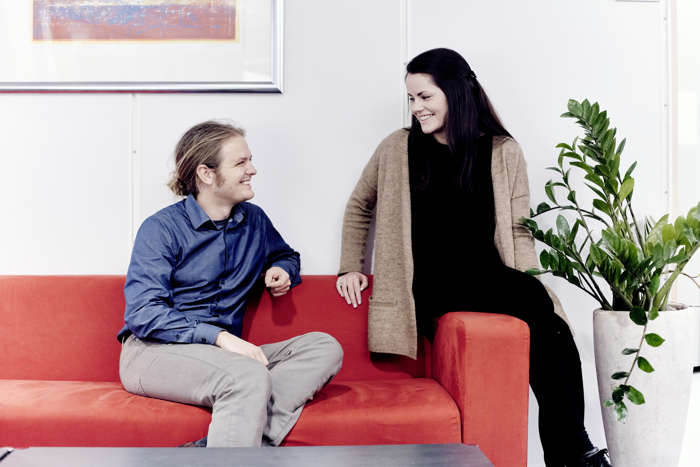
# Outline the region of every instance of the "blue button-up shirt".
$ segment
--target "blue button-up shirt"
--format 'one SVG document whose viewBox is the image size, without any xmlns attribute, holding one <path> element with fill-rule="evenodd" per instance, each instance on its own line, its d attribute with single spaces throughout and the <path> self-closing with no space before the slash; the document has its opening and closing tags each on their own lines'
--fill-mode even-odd
<svg viewBox="0 0 700 467">
<path fill-rule="evenodd" d="M 139 339 L 147 338 L 163 342 L 214 344 L 219 332 L 225 330 L 240 337 L 243 317 L 249 293 L 261 273 L 274 266 L 284 269 L 289 275 L 293 287 L 301 283 L 299 254 L 286 244 L 262 209 L 250 203 L 237 204 L 225 226 L 219 230 L 191 195 L 189 197 L 160 211 L 147 219 L 140 228 L 134 246 L 124 289 L 126 298 L 125 325 L 117 336 L 121 342 L 132 333 Z"/>
</svg>

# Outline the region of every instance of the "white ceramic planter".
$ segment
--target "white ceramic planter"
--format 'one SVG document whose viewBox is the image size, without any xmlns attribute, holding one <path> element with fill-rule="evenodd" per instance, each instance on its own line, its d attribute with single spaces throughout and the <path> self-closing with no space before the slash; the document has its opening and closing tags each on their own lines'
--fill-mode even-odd
<svg viewBox="0 0 700 467">
<path fill-rule="evenodd" d="M 604 427 L 612 465 L 616 467 L 677 467 L 680 455 L 685 428 L 692 380 L 696 332 L 693 328 L 699 308 L 687 307 L 660 313 L 657 319 L 649 323 L 647 332 L 658 334 L 666 340 L 660 347 L 653 348 L 644 342 L 640 355 L 646 358 L 656 370 L 648 374 L 636 367 L 628 383 L 644 394 L 646 403 L 641 405 L 632 404 L 626 397 L 624 401 L 629 410 L 626 424 L 618 422 L 612 407 L 602 407 Z M 604 400 L 611 398 L 613 388 L 625 380 L 613 381 L 610 376 L 617 371 L 629 371 L 635 355 L 621 355 L 623 348 L 638 348 L 643 328 L 634 324 L 629 317 L 629 312 L 606 311 L 598 308 L 593 315 L 595 357 L 601 406 Z"/>
</svg>

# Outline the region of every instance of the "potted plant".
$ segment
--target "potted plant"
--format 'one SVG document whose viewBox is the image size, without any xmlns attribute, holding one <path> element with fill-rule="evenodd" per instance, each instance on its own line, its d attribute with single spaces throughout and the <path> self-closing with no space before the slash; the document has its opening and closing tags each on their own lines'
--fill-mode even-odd
<svg viewBox="0 0 700 467">
<path fill-rule="evenodd" d="M 625 139 L 617 144 L 615 128 L 611 128 L 607 112 L 586 100 L 581 103 L 570 99 L 567 111 L 562 117 L 575 119 L 584 131 L 584 138 L 575 138 L 572 144 L 561 143 L 557 166 L 548 168 L 557 174 L 557 180 L 545 183 L 545 193 L 552 204 L 540 203 L 529 219 L 521 219 L 536 239 L 548 246 L 540 254 L 541 269 L 529 269 L 527 273 L 535 275 L 549 273 L 565 279 L 598 301 L 601 307 L 594 312 L 594 339 L 599 390 L 608 445 L 614 466 L 677 466 L 684 432 L 692 374 L 691 348 L 695 309 L 669 304 L 672 285 L 681 274 L 686 275 L 684 268 L 700 246 L 700 203 L 671 223 L 667 214 L 657 221 L 636 218 L 632 205 L 636 182 L 633 177 L 636 161 L 625 172 L 620 168 Z M 580 204 L 571 173 L 572 169 L 583 175 L 584 183 L 593 195 L 591 206 Z M 541 230 L 534 218 L 553 212 L 560 211 L 556 219 L 556 232 Z M 645 407 L 630 414 L 625 401 L 638 405 L 648 403 Z M 567 210 L 574 218 L 573 226 L 562 213 Z"/>
</svg>

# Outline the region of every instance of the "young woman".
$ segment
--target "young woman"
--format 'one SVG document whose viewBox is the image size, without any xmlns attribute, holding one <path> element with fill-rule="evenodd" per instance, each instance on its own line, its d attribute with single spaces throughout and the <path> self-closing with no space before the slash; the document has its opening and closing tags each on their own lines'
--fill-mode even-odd
<svg viewBox="0 0 700 467">
<path fill-rule="evenodd" d="M 530 383 L 540 408 L 540 434 L 547 467 L 578 466 L 610 467 L 605 450 L 598 450 L 591 443 L 583 423 L 584 403 L 580 359 L 562 308 L 556 296 L 537 279 L 522 272 L 537 265 L 534 240 L 527 229 L 519 225 L 521 217 L 529 217 L 529 189 L 525 162 L 520 148 L 501 123 L 476 76 L 462 56 L 449 49 L 433 49 L 417 56 L 407 65 L 406 86 L 413 116 L 411 128 L 394 132 L 381 143 L 370 160 L 348 202 L 344 218 L 341 261 L 337 290 L 350 306 L 361 303 L 361 292 L 368 286 L 367 277 L 361 274 L 369 224 L 375 206 L 377 210 L 373 291 L 370 306 L 369 329 L 369 350 L 416 357 L 417 333 L 429 334 L 432 319 L 450 311 L 471 311 L 509 314 L 526 322 L 531 332 Z"/>
</svg>

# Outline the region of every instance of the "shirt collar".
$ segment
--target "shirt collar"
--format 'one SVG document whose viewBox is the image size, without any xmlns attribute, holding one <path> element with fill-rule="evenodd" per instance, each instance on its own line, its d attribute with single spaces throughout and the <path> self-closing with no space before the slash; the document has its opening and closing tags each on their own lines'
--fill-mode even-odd
<svg viewBox="0 0 700 467">
<path fill-rule="evenodd" d="M 205 224 L 211 221 L 209 217 L 199 204 L 197 202 L 194 196 L 191 194 L 184 200 L 185 210 L 195 230 L 197 230 Z M 237 225 L 245 218 L 246 210 L 242 204 L 238 204 L 233 207 L 231 216 L 230 217 Z"/>
</svg>

